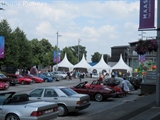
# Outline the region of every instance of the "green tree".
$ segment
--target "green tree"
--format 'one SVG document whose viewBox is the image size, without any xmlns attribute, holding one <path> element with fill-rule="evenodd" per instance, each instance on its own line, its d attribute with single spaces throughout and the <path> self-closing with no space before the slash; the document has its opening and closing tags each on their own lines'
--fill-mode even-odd
<svg viewBox="0 0 160 120">
<path fill-rule="evenodd" d="M 43 47 L 41 43 L 40 45 L 40 41 L 39 43 L 38 39 L 34 39 L 29 42 L 31 47 L 32 55 L 32 66 L 37 65 L 35 66 L 41 65 L 41 61 L 43 60 Z"/>
<path fill-rule="evenodd" d="M 76 60 L 75 63 L 79 63 L 78 62 L 82 59 L 83 53 L 86 59 L 87 56 L 85 55 L 87 54 L 86 47 L 79 45 L 79 61 L 78 60 L 78 46 L 74 46 L 68 47 L 71 51 L 74 56 L 75 59 L 73 60 Z"/>
<path fill-rule="evenodd" d="M 78 59 L 77 58 L 73 53 L 73 49 L 72 51 L 71 46 L 70 48 L 66 47 L 62 50 L 61 55 L 62 53 L 62 60 L 64 57 L 65 53 L 66 53 L 68 60 L 68 61 L 74 65 L 76 64 Z"/>
<path fill-rule="evenodd" d="M 108 61 L 110 57 L 110 55 L 106 54 L 104 54 L 103 57 L 104 57 L 104 61 L 108 64 Z"/>
<path fill-rule="evenodd" d="M 14 50 L 16 53 L 16 55 L 15 55 L 18 60 L 17 59 L 18 63 L 17 66 L 20 68 L 32 67 L 30 66 L 32 63 L 31 59 L 32 57 L 31 47 L 29 43 L 29 42 L 26 37 L 25 33 L 17 27 L 13 32 L 12 35 L 15 42 L 14 46 L 13 44 Z"/>
<path fill-rule="evenodd" d="M 42 52 L 43 50 L 42 55 L 42 61 L 41 62 L 42 66 L 46 66 L 45 67 L 49 65 L 53 65 L 53 53 L 54 49 L 51 44 L 50 44 L 48 40 L 44 39 L 43 38 L 40 42 L 40 43 L 42 47 Z"/>
<path fill-rule="evenodd" d="M 101 54 L 99 52 L 95 52 L 94 55 L 92 55 L 91 61 L 93 62 L 97 62 L 98 63 L 99 62 L 101 58 Z"/>
<path fill-rule="evenodd" d="M 3 36 L 4 36 L 5 40 L 5 49 L 4 56 L 6 56 L 2 59 L 1 60 L 1 65 L 10 66 L 15 66 L 13 65 L 17 64 L 17 58 L 15 57 L 18 57 L 13 55 L 16 55 L 16 52 L 14 51 L 15 49 L 14 45 L 16 45 L 14 39 L 11 34 L 12 34 L 12 29 L 11 29 L 9 24 L 8 24 L 7 20 L 2 20 L 0 23 L 0 35 Z"/>
</svg>

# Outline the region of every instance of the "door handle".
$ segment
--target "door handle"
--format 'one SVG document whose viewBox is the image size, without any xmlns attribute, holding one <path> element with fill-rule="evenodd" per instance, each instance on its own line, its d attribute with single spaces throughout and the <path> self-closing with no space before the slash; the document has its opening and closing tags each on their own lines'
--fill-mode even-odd
<svg viewBox="0 0 160 120">
<path fill-rule="evenodd" d="M 36 99 L 40 99 L 42 98 L 38 98 Z"/>
<path fill-rule="evenodd" d="M 1 108 L 0 108 L 1 111 L 3 109 Z"/>
</svg>

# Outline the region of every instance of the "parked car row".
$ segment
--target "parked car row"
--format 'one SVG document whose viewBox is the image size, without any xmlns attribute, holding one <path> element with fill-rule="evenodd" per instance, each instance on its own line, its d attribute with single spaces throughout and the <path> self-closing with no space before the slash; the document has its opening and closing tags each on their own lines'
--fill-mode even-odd
<svg viewBox="0 0 160 120">
<path fill-rule="evenodd" d="M 77 112 L 85 109 L 89 107 L 91 104 L 90 100 L 92 99 L 98 101 L 96 102 L 100 102 L 111 97 L 116 97 L 118 96 L 123 97 L 125 93 L 121 90 L 121 84 L 123 79 L 119 78 L 116 78 L 117 82 L 117 85 L 113 86 L 111 86 L 107 85 L 107 79 L 102 82 L 102 81 L 97 80 L 93 80 L 90 84 L 86 81 L 80 83 L 75 86 L 66 87 L 64 86 L 58 86 L 38 87 L 34 88 L 34 89 L 27 93 L 23 93 L 19 94 L 15 92 L 8 92 L 0 93 L 0 109 L 2 109 L 2 112 L 0 112 L 0 120 L 8 120 L 15 119 L 13 120 L 33 119 L 37 120 L 39 119 L 48 120 L 56 118 L 58 116 L 66 116 L 68 113 L 73 112 Z M 130 90 L 134 90 L 132 84 L 130 84 Z M 32 76 L 35 80 L 35 76 L 29 75 Z M 45 82 L 50 82 L 46 80 Z M 25 110 L 26 112 L 21 112 Z"/>
<path fill-rule="evenodd" d="M 65 78 L 64 75 L 56 74 L 53 72 L 43 72 L 45 73 L 40 73 L 36 76 L 35 76 L 31 74 L 25 74 L 24 76 L 17 74 L 9 74 L 3 75 L 5 74 L 0 73 L 0 90 L 3 89 L 3 90 L 8 89 L 10 85 L 15 86 L 13 85 L 20 84 L 25 85 L 23 84 L 39 83 L 46 82 L 59 81 Z"/>
</svg>

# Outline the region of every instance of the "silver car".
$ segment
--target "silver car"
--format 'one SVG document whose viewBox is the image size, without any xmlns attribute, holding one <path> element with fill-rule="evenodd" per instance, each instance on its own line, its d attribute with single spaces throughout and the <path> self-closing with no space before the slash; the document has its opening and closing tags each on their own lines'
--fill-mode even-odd
<svg viewBox="0 0 160 120">
<path fill-rule="evenodd" d="M 71 89 L 67 87 L 61 86 L 53 86 L 49 87 L 39 87 L 33 90 L 29 93 L 29 99 L 32 100 L 36 100 L 34 101 L 41 100 L 50 102 L 54 102 L 58 104 L 59 116 L 65 116 L 70 112 L 77 112 L 81 110 L 85 109 L 90 106 L 90 97 L 88 95 L 84 94 L 79 94 Z"/>
<path fill-rule="evenodd" d="M 54 103 L 41 101 L 37 102 L 33 101 L 29 101 L 28 95 L 26 94 L 17 94 L 14 92 L 8 92 L 4 93 L 0 93 L 0 120 L 48 120 L 52 119 L 57 118 L 58 114 L 58 108 L 57 104 Z"/>
</svg>

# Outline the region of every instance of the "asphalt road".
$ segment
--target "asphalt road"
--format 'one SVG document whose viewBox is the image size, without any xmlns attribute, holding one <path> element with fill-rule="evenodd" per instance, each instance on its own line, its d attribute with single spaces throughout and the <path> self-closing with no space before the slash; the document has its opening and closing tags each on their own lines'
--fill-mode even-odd
<svg viewBox="0 0 160 120">
<path fill-rule="evenodd" d="M 136 90 L 136 91 L 129 92 L 131 93 L 125 97 L 121 98 L 110 98 L 102 102 L 91 101 L 91 106 L 86 109 L 77 113 L 69 113 L 67 116 L 63 117 L 59 117 L 55 120 L 87 120 L 87 117 L 92 118 L 93 115 L 97 114 L 101 114 L 101 112 L 107 110 L 105 109 L 110 109 L 114 107 L 124 103 L 125 102 L 133 102 L 139 97 L 141 97 L 137 95 L 140 93 L 140 90 Z M 52 85 L 59 86 L 66 86 L 68 87 L 73 86 L 79 83 L 80 82 L 79 79 L 74 79 L 72 80 L 62 80 L 58 82 L 51 82 L 37 83 L 29 85 L 19 85 L 19 84 L 15 86 L 9 86 L 11 87 L 7 90 L 4 90 L 7 91 L 13 91 L 27 93 L 36 87 L 41 86 L 54 86 Z M 94 78 L 84 78 L 86 79 L 82 79 L 82 81 L 88 81 L 89 83 L 93 81 L 91 80 L 94 80 Z M 100 118 L 100 120 L 104 119 L 102 118 Z M 4 92 L 4 91 L 0 91 L 0 92 Z"/>
</svg>

